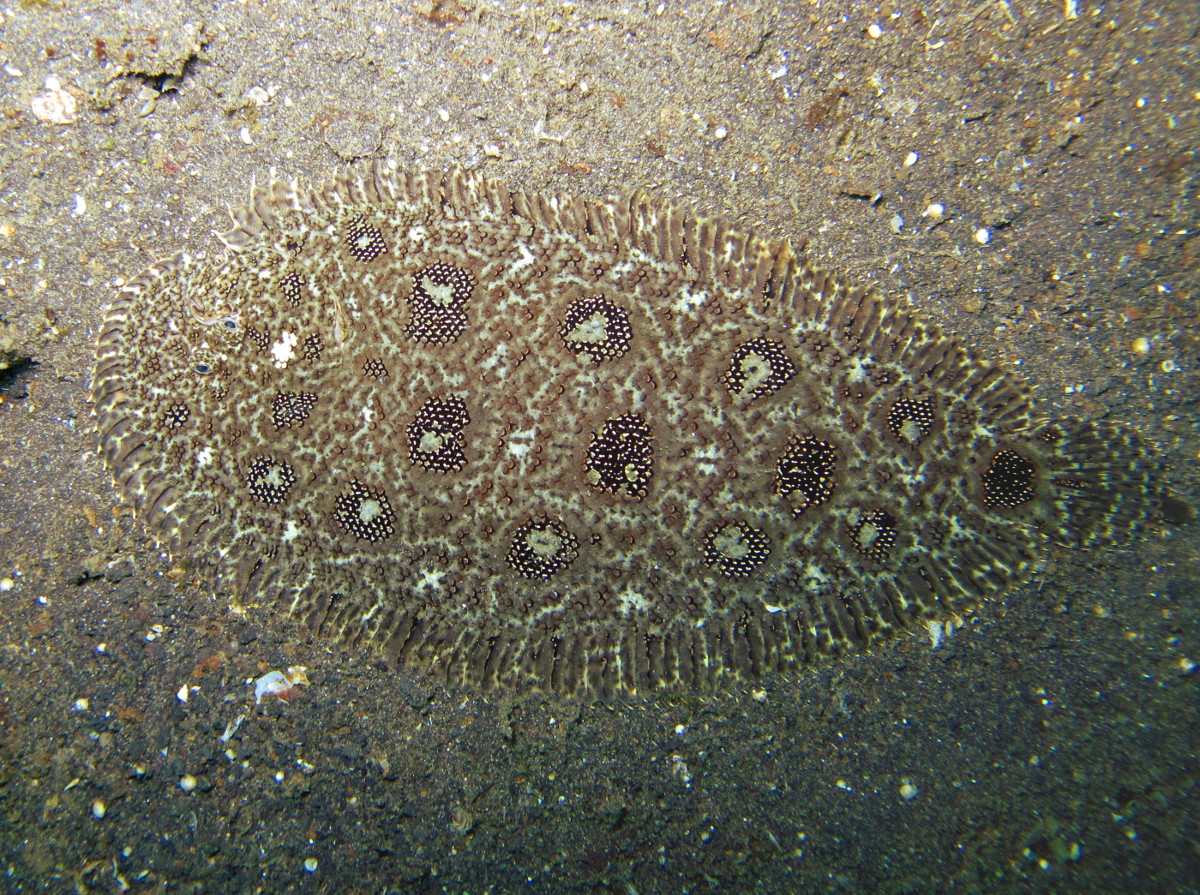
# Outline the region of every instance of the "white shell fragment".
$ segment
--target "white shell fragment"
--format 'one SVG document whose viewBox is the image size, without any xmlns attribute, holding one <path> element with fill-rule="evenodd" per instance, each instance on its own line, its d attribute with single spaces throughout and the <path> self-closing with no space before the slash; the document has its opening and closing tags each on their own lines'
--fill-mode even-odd
<svg viewBox="0 0 1200 895">
<path fill-rule="evenodd" d="M 255 680 L 255 704 L 261 703 L 263 696 L 274 695 L 285 701 L 290 701 L 298 696 L 297 686 L 301 684 L 308 684 L 306 669 L 302 666 L 291 666 L 286 674 L 279 671 L 271 671 Z"/>
</svg>

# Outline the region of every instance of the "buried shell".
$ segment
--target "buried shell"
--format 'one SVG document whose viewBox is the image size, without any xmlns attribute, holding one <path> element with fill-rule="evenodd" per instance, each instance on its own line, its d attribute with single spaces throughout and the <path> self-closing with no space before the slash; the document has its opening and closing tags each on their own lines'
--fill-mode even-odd
<svg viewBox="0 0 1200 895">
<path fill-rule="evenodd" d="M 519 192 L 472 172 L 406 173 L 371 164 L 312 190 L 272 183 L 237 214 L 222 257 L 179 256 L 153 266 L 121 288 L 100 329 L 93 394 L 100 450 L 119 486 L 170 551 L 190 555 L 235 599 L 287 610 L 321 635 L 372 645 L 455 684 L 532 686 L 607 694 L 675 686 L 704 687 L 793 667 L 897 635 L 918 622 L 965 610 L 1021 581 L 1051 539 L 1082 545 L 1118 540 L 1142 521 L 1152 497 L 1154 464 L 1122 428 L 1076 422 L 1042 423 L 1019 383 L 889 300 L 811 267 L 786 241 L 764 238 L 638 193 L 608 204 Z"/>
</svg>

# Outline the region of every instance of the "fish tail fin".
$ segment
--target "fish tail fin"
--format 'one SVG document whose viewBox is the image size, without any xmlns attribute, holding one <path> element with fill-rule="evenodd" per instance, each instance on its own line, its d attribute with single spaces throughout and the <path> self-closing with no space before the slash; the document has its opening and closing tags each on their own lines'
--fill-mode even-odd
<svg viewBox="0 0 1200 895">
<path fill-rule="evenodd" d="M 1035 430 L 1035 437 L 1049 447 L 1054 460 L 1050 478 L 1057 515 L 1058 531 L 1051 534 L 1058 540 L 1081 547 L 1126 543 L 1156 511 L 1161 499 L 1161 462 L 1132 429 L 1118 424 L 1070 419 L 1059 423 L 1044 423 Z"/>
</svg>

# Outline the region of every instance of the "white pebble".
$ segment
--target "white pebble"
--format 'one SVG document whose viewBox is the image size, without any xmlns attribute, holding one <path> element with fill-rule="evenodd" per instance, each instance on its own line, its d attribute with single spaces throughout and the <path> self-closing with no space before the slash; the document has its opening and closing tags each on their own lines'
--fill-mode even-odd
<svg viewBox="0 0 1200 895">
<path fill-rule="evenodd" d="M 902 783 L 899 789 L 900 796 L 906 801 L 910 801 L 918 795 L 919 791 L 918 787 L 909 780 L 905 779 Z"/>
<path fill-rule="evenodd" d="M 244 144 L 251 145 L 252 141 L 252 137 L 248 127 L 244 126 L 239 131 L 239 137 Z"/>
<path fill-rule="evenodd" d="M 927 217 L 940 218 L 944 213 L 945 209 L 943 203 L 930 203 L 923 212 L 922 216 Z"/>
<path fill-rule="evenodd" d="M 897 213 L 891 218 L 890 225 L 894 233 L 899 234 L 903 227 L 905 222 L 903 217 Z"/>
<path fill-rule="evenodd" d="M 882 28 L 877 23 L 873 23 L 868 26 L 867 32 L 871 38 L 878 39 L 882 34 Z"/>
<path fill-rule="evenodd" d="M 980 228 L 976 230 L 974 235 L 975 241 L 981 245 L 987 245 L 990 240 L 990 231 L 986 228 Z"/>
<path fill-rule="evenodd" d="M 179 779 L 179 786 L 182 791 L 186 793 L 190 793 L 196 789 L 198 783 L 197 778 L 190 774 L 186 774 Z"/>
<path fill-rule="evenodd" d="M 15 585 L 15 580 L 9 577 L 0 579 L 0 592 L 4 592 L 11 591 Z"/>
<path fill-rule="evenodd" d="M 77 105 L 75 97 L 64 89 L 60 81 L 52 75 L 45 80 L 45 90 L 31 99 L 31 111 L 38 120 L 56 124 L 68 124 L 75 121 Z"/>
<path fill-rule="evenodd" d="M 176 695 L 178 701 L 185 703 L 188 701 L 189 692 L 188 687 L 185 683 L 180 688 Z"/>
<path fill-rule="evenodd" d="M 715 129 L 714 135 L 718 140 L 722 140 L 726 138 L 728 134 L 728 128 L 722 124 Z"/>
<path fill-rule="evenodd" d="M 1140 337 L 1132 341 L 1132 350 L 1136 353 L 1142 355 L 1149 353 L 1150 349 L 1150 342 L 1144 337 Z"/>
<path fill-rule="evenodd" d="M 448 111 L 444 109 L 439 109 L 437 114 L 441 121 L 448 122 L 450 116 Z"/>
<path fill-rule="evenodd" d="M 271 98 L 271 94 L 264 88 L 256 85 L 248 90 L 245 95 L 249 100 L 259 106 L 267 105 Z"/>
<path fill-rule="evenodd" d="M 305 871 L 310 873 L 315 872 L 318 867 L 318 859 L 314 857 L 305 858 L 304 865 Z"/>
<path fill-rule="evenodd" d="M 98 819 L 104 818 L 106 814 L 106 804 L 101 800 L 96 799 L 92 804 L 91 811 L 93 816 Z"/>
<path fill-rule="evenodd" d="M 86 711 L 89 707 L 90 703 L 87 698 L 79 698 L 74 701 L 73 708 L 77 711 Z"/>
<path fill-rule="evenodd" d="M 1180 657 L 1178 665 L 1183 673 L 1188 674 L 1195 670 L 1197 666 L 1196 663 L 1186 657 Z"/>
<path fill-rule="evenodd" d="M 904 166 L 909 167 L 915 165 L 919 158 L 919 153 L 911 150 L 907 155 L 904 161 Z"/>
</svg>

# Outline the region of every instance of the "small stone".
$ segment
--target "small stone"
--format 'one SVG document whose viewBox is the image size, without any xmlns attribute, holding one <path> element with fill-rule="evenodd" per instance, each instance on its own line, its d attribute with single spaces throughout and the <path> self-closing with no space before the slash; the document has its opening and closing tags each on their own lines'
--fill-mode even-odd
<svg viewBox="0 0 1200 895">
<path fill-rule="evenodd" d="M 911 150 L 907 155 L 903 164 L 906 167 L 910 167 L 916 164 L 919 159 L 919 153 Z"/>
<path fill-rule="evenodd" d="M 269 91 L 260 86 L 254 86 L 247 91 L 245 95 L 252 102 L 260 106 L 266 105 L 270 100 L 272 95 Z"/>
<path fill-rule="evenodd" d="M 974 237 L 975 241 L 981 245 L 987 245 L 990 241 L 990 231 L 986 228 L 980 228 L 975 231 Z"/>
<path fill-rule="evenodd" d="M 1133 340 L 1131 347 L 1135 354 L 1144 355 L 1149 353 L 1151 347 L 1149 341 L 1144 337 L 1140 337 Z"/>
<path fill-rule="evenodd" d="M 475 822 L 473 815 L 461 806 L 456 806 L 452 809 L 451 816 L 451 829 L 462 835 L 469 833 L 474 826 Z"/>
<path fill-rule="evenodd" d="M 318 869 L 318 859 L 314 857 L 305 858 L 304 865 L 305 872 L 312 873 Z"/>
<path fill-rule="evenodd" d="M 871 38 L 876 39 L 880 38 L 883 32 L 881 27 L 878 23 L 873 23 L 867 27 L 867 33 Z"/>
<path fill-rule="evenodd" d="M 918 795 L 919 791 L 918 787 L 908 779 L 904 779 L 899 788 L 899 795 L 906 801 L 911 801 Z"/>
<path fill-rule="evenodd" d="M 7 577 L 4 578 L 0 579 L 0 592 L 4 592 L 11 591 L 15 585 L 14 579 Z"/>
<path fill-rule="evenodd" d="M 98 799 L 92 802 L 91 811 L 94 818 L 99 819 L 105 818 L 106 813 L 106 804 L 101 800 Z"/>
<path fill-rule="evenodd" d="M 31 100 L 31 111 L 38 120 L 56 124 L 69 124 L 76 120 L 77 103 L 75 97 L 64 89 L 57 77 L 49 76 L 44 83 L 45 90 Z"/>
<path fill-rule="evenodd" d="M 186 793 L 190 793 L 194 791 L 198 784 L 197 778 L 190 774 L 186 774 L 179 779 L 179 786 L 182 791 Z"/>
</svg>

